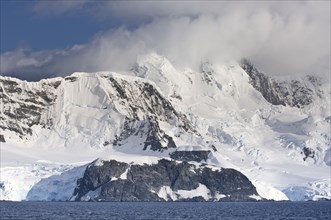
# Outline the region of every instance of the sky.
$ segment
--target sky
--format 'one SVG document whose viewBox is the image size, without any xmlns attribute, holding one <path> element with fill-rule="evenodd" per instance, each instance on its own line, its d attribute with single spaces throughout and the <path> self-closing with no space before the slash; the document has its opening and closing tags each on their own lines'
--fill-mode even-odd
<svg viewBox="0 0 331 220">
<path fill-rule="evenodd" d="M 1 26 L 0 71 L 2 75 L 16 76 L 23 79 L 32 80 L 56 76 L 65 76 L 77 71 L 93 72 L 98 71 L 117 71 L 130 69 L 135 63 L 138 57 L 151 53 L 155 53 L 164 56 L 178 68 L 195 68 L 205 61 L 220 63 L 227 60 L 237 60 L 247 58 L 268 74 L 275 76 L 309 74 L 328 76 L 330 71 L 330 1 L 139 1 L 98 1 L 92 0 L 36 1 L 1 0 Z"/>
</svg>

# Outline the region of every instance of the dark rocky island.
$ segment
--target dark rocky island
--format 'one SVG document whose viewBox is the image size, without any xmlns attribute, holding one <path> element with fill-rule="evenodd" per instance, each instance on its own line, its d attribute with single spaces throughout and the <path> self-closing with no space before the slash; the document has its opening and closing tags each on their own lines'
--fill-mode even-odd
<svg viewBox="0 0 331 220">
<path fill-rule="evenodd" d="M 183 161 L 184 162 L 162 159 L 155 164 L 143 164 L 145 165 L 130 164 L 113 160 L 105 161 L 98 160 L 88 166 L 82 178 L 78 179 L 77 184 L 73 196 L 70 200 L 77 201 L 243 201 L 254 200 L 253 197 L 258 195 L 256 189 L 246 176 L 239 172 L 233 169 L 219 168 L 213 167 L 203 164 L 198 165 Z"/>
</svg>

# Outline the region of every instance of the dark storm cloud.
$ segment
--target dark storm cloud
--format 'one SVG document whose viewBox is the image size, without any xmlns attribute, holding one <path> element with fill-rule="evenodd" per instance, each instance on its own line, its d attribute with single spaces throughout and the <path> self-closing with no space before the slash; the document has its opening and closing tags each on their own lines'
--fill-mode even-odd
<svg viewBox="0 0 331 220">
<path fill-rule="evenodd" d="M 115 19 L 124 25 L 108 31 L 96 34 L 90 41 L 83 45 L 76 45 L 71 48 L 48 51 L 32 51 L 21 49 L 1 54 L 1 73 L 25 73 L 25 78 L 29 78 L 29 74 L 35 74 L 39 76 L 66 75 L 74 71 L 90 71 L 127 69 L 133 65 L 137 57 L 150 52 L 154 52 L 164 55 L 172 62 L 181 67 L 198 65 L 202 60 L 209 60 L 215 62 L 231 59 L 239 60 L 243 57 L 249 58 L 268 73 L 276 75 L 313 73 L 328 74 L 330 70 L 330 2 L 271 2 L 267 1 L 249 2 L 206 2 L 142 1 L 125 2 L 115 1 L 103 1 L 94 3 L 90 1 L 63 1 L 58 4 L 48 5 L 48 1 L 35 4 L 34 11 L 41 16 L 61 16 L 69 13 L 78 15 L 83 12 L 100 22 L 106 22 Z M 125 27 L 132 23 L 136 23 L 134 29 Z"/>
</svg>

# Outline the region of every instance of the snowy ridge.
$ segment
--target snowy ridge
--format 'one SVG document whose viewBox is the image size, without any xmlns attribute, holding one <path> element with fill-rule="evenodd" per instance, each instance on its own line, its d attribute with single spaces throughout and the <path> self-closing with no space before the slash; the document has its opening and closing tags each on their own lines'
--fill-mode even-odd
<svg viewBox="0 0 331 220">
<path fill-rule="evenodd" d="M 155 164 L 161 158 L 168 158 L 173 151 L 211 151 L 206 162 L 212 166 L 234 168 L 246 175 L 255 185 L 260 196 L 268 199 L 281 200 L 307 200 L 321 198 L 330 198 L 330 148 L 331 144 L 330 127 L 330 83 L 319 79 L 314 80 L 307 78 L 296 80 L 295 86 L 303 91 L 309 91 L 309 101 L 299 107 L 295 106 L 270 103 L 264 96 L 269 90 L 256 89 L 252 84 L 253 78 L 239 64 L 232 62 L 218 64 L 202 63 L 200 70 L 186 69 L 177 69 L 164 57 L 154 54 L 140 57 L 132 71 L 120 73 L 107 72 L 89 73 L 75 73 L 68 77 L 43 80 L 39 82 L 27 82 L 8 77 L 0 77 L 1 114 L 0 133 L 5 138 L 5 143 L 1 143 L 1 183 L 5 186 L 0 188 L 1 199 L 24 200 L 29 190 L 40 178 L 35 179 L 19 196 L 14 194 L 14 190 L 7 190 L 19 180 L 17 175 L 8 171 L 18 169 L 14 157 L 31 165 L 38 160 L 45 160 L 67 164 L 92 161 L 99 157 L 105 160 L 115 159 L 119 161 L 127 162 Z M 281 86 L 288 89 L 293 87 L 291 82 L 282 81 Z M 27 171 L 25 175 L 36 175 L 31 171 Z M 286 96 L 286 100 L 294 100 L 290 96 Z"/>
</svg>

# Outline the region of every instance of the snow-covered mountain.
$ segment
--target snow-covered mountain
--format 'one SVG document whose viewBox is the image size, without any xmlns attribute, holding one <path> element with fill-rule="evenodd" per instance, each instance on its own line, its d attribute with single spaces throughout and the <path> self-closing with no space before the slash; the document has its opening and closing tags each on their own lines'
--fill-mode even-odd
<svg viewBox="0 0 331 220">
<path fill-rule="evenodd" d="M 224 199 L 241 193 L 249 198 L 284 200 L 301 200 L 330 198 L 331 137 L 330 82 L 313 76 L 281 79 L 268 76 L 246 60 L 242 62 L 202 63 L 199 70 L 177 68 L 164 57 L 154 54 L 140 57 L 131 71 L 121 72 L 75 73 L 64 78 L 45 79 L 38 82 L 28 82 L 5 76 L 0 76 L 1 113 L 0 117 L 1 165 L 0 191 L 1 199 L 18 200 L 57 200 L 103 198 L 112 200 L 111 191 L 134 181 L 140 169 L 152 169 L 152 173 L 175 175 L 159 170 L 170 166 L 194 177 L 196 181 L 189 186 L 185 182 L 174 187 L 171 183 L 160 182 L 152 184 L 134 197 L 127 196 L 127 200 L 145 200 L 140 195 L 152 191 L 151 198 L 165 200 L 190 199 L 200 197 L 206 200 Z M 207 169 L 212 178 L 221 178 L 223 168 L 231 168 L 245 174 L 256 188 L 257 192 L 247 183 L 237 182 L 240 193 L 235 194 L 227 189 L 216 189 L 214 184 L 204 182 L 199 170 Z M 108 173 L 105 182 L 99 182 L 100 177 L 90 183 L 84 182 L 89 170 L 93 165 Z M 123 170 L 110 174 L 104 166 L 112 161 L 122 164 Z M 229 183 L 235 174 L 227 176 Z M 252 190 L 240 191 L 243 186 Z M 143 178 L 154 178 L 145 173 Z M 147 180 L 143 179 L 141 184 L 146 184 Z M 175 166 L 170 160 L 177 161 Z"/>
</svg>

